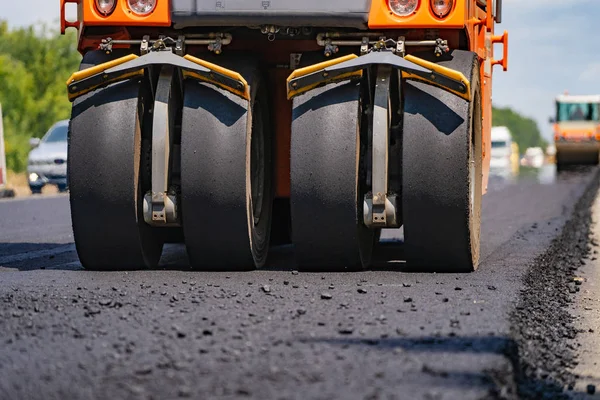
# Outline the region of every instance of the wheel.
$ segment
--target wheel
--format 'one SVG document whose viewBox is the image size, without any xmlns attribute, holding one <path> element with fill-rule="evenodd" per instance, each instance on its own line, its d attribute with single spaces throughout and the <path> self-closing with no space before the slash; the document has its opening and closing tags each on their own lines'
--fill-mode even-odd
<svg viewBox="0 0 600 400">
<path fill-rule="evenodd" d="M 462 72 L 471 83 L 472 101 L 468 102 L 450 93 L 429 85 L 408 81 L 404 86 L 404 105 L 402 179 L 402 194 L 406 263 L 410 269 L 429 270 L 441 272 L 468 272 L 476 269 L 479 261 L 482 184 L 482 114 L 479 64 L 475 53 L 455 50 L 438 64 Z M 419 56 L 435 62 L 434 58 L 426 53 Z"/>
<path fill-rule="evenodd" d="M 562 151 L 557 151 L 556 156 L 555 154 L 557 170 L 562 170 L 567 166 L 569 165 L 565 156 Z"/>
<path fill-rule="evenodd" d="M 570 159 L 565 155 L 563 151 L 557 151 L 556 155 L 555 156 L 556 160 L 557 170 L 562 170 L 572 164 L 572 160 L 568 160 Z"/>
<path fill-rule="evenodd" d="M 244 100 L 223 90 L 204 84 L 188 81 L 184 87 L 184 105 L 182 117 L 182 132 L 181 161 L 182 223 L 186 246 L 192 266 L 199 269 L 244 270 L 262 267 L 267 259 L 270 237 L 273 197 L 271 153 L 271 134 L 268 96 L 257 66 L 251 60 L 239 56 L 234 59 L 219 58 L 219 64 L 225 67 L 229 64 L 244 76 L 251 88 L 251 102 Z"/>
<path fill-rule="evenodd" d="M 579 165 L 598 165 L 600 160 L 599 159 L 599 150 L 594 150 L 586 149 L 577 151 L 572 149 L 570 150 L 561 150 L 557 151 L 556 156 L 556 163 L 558 169 L 564 169 L 565 167 Z"/>
<path fill-rule="evenodd" d="M 366 176 L 365 157 L 367 150 L 366 135 L 361 132 L 361 92 L 360 83 L 350 82 L 328 85 L 311 91 L 293 100 L 291 151 L 291 200 L 292 236 L 296 260 L 300 269 L 311 271 L 322 270 L 359 270 L 370 264 L 375 234 L 362 223 Z"/>
<path fill-rule="evenodd" d="M 41 194 L 42 192 L 42 186 L 30 186 L 30 190 L 32 194 L 33 195 L 37 194 Z"/>
<path fill-rule="evenodd" d="M 144 79 L 134 79 L 114 84 L 81 97 L 74 101 L 69 129 L 69 145 L 68 173 L 72 222 L 76 248 L 83 268 L 98 270 L 129 269 L 157 266 L 161 254 L 163 244 L 158 232 L 145 223 L 142 214 L 143 194 L 150 188 L 149 167 L 144 157 L 150 138 L 149 120 L 147 110 L 153 105 L 149 85 Z M 125 55 L 119 51 L 115 51 L 109 56 L 99 51 L 86 53 L 80 68 L 85 68 Z"/>
<path fill-rule="evenodd" d="M 58 191 L 61 193 L 63 193 L 67 191 L 67 186 L 65 185 L 59 184 L 58 186 L 57 184 Z"/>
<path fill-rule="evenodd" d="M 556 166 L 557 172 L 562 172 L 571 170 L 577 167 L 577 163 L 573 163 L 573 161 L 568 155 L 561 151 L 557 151 L 556 156 L 555 154 L 556 160 Z"/>
</svg>

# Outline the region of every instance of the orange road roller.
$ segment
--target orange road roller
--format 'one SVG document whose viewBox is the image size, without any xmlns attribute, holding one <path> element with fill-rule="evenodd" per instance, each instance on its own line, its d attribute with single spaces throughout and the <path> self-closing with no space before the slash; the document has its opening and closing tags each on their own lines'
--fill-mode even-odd
<svg viewBox="0 0 600 400">
<path fill-rule="evenodd" d="M 479 266 L 481 199 L 486 190 L 490 158 L 492 72 L 495 64 L 507 69 L 508 34 L 494 35 L 494 25 L 501 22 L 503 0 L 61 0 L 61 29 L 77 28 L 81 67 L 65 82 L 73 110 L 70 122 L 68 170 L 73 230 L 77 252 L 85 269 L 104 270 L 156 267 L 165 243 L 184 242 L 192 268 L 204 270 L 248 270 L 264 266 L 273 245 L 291 244 L 297 267 L 306 271 L 354 271 L 369 267 L 376 257 L 382 229 L 403 229 L 403 244 L 392 257 L 404 261 L 409 269 L 440 272 L 471 272 Z M 64 7 L 73 2 L 78 7 L 77 21 L 66 20 Z M 503 58 L 494 58 L 495 43 L 502 46 Z"/>
<path fill-rule="evenodd" d="M 558 96 L 555 100 L 556 112 L 555 117 L 550 119 L 554 126 L 554 143 L 556 148 L 555 161 L 558 168 L 569 165 L 588 164 L 597 165 L 599 161 L 600 145 L 600 95 L 570 95 L 566 93 Z"/>
</svg>

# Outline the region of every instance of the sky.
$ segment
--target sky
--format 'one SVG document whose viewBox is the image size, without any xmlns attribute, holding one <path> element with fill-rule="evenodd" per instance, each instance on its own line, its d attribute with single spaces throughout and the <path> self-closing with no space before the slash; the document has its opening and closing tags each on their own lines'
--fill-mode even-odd
<svg viewBox="0 0 600 400">
<path fill-rule="evenodd" d="M 544 137 L 551 141 L 552 133 L 548 118 L 554 114 L 554 97 L 566 91 L 572 94 L 600 94 L 600 42 L 595 41 L 597 30 L 593 28 L 595 24 L 600 24 L 600 0 L 503 0 L 503 22 L 496 25 L 496 34 L 501 34 L 506 29 L 509 33 L 509 50 L 508 71 L 504 72 L 500 66 L 494 67 L 493 84 L 493 104 L 497 106 L 508 106 L 536 121 Z M 59 9 L 59 0 L 30 0 L 24 1 L 0 0 L 0 19 L 6 19 L 11 27 L 23 26 L 42 21 L 58 25 Z M 501 45 L 496 45 L 496 58 L 502 58 Z"/>
<path fill-rule="evenodd" d="M 600 94 L 600 46 L 597 50 L 594 39 L 597 30 L 592 27 L 600 25 L 600 0 L 504 0 L 502 24 L 496 24 L 496 34 L 500 34 L 506 29 L 509 33 L 508 71 L 504 72 L 500 66 L 496 66 L 493 75 L 493 104 L 497 106 L 508 106 L 525 115 L 535 119 L 544 137 L 552 141 L 552 130 L 547 118 L 554 115 L 554 100 L 556 96 L 567 91 L 571 94 Z M 502 58 L 502 45 L 496 45 L 496 58 Z"/>
</svg>

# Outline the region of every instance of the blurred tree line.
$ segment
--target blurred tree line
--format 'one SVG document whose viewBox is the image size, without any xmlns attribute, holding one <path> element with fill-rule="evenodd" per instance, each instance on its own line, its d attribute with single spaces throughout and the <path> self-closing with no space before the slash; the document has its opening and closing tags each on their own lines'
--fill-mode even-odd
<svg viewBox="0 0 600 400">
<path fill-rule="evenodd" d="M 71 105 L 67 98 L 65 83 L 73 71 L 77 71 L 81 57 L 76 48 L 77 40 L 75 31 L 62 36 L 58 29 L 58 23 L 49 28 L 45 25 L 37 25 L 24 28 L 9 29 L 7 22 L 0 19 L 0 102 L 2 106 L 7 163 L 7 167 L 17 172 L 22 171 L 26 168 L 30 137 L 42 137 L 55 121 L 69 118 Z"/>
<path fill-rule="evenodd" d="M 511 131 L 514 141 L 518 144 L 520 153 L 524 153 L 528 147 L 541 147 L 545 150 L 547 143 L 543 138 L 536 123 L 533 119 L 525 117 L 510 108 L 499 108 L 493 107 L 493 126 L 506 126 Z"/>
</svg>

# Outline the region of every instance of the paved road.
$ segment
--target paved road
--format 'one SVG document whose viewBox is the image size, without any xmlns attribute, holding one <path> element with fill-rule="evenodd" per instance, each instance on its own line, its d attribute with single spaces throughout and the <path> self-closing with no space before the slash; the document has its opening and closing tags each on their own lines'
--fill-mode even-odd
<svg viewBox="0 0 600 400">
<path fill-rule="evenodd" d="M 82 270 L 77 260 L 70 229 L 68 196 L 0 201 L 0 399 L 128 398 L 139 399 L 193 398 L 314 399 L 447 399 L 542 398 L 542 393 L 555 398 L 575 379 L 569 371 L 576 359 L 567 342 L 577 331 L 568 311 L 571 295 L 566 285 L 587 250 L 587 228 L 600 170 L 591 168 L 581 170 L 533 177 L 506 183 L 493 180 L 483 205 L 482 248 L 483 263 L 475 274 L 427 274 L 398 272 L 399 263 L 388 263 L 370 271 L 341 274 L 295 273 L 291 248 L 274 250 L 270 268 L 246 273 L 205 273 L 189 271 L 182 246 L 169 245 L 159 270 L 103 273 Z M 554 308 L 543 306 L 547 300 Z"/>
</svg>

